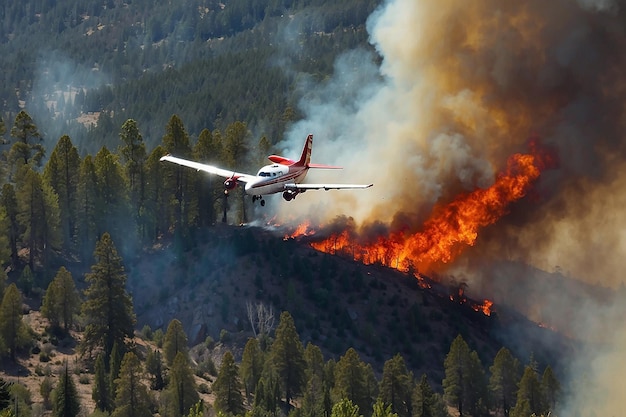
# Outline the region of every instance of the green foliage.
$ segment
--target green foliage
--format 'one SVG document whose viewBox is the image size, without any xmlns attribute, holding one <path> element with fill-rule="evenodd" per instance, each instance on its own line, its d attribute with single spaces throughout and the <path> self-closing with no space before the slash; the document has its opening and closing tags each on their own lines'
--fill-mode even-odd
<svg viewBox="0 0 626 417">
<path fill-rule="evenodd" d="M 15 187 L 9 183 L 4 183 L 2 187 L 2 192 L 0 195 L 0 207 L 2 207 L 3 216 L 6 216 L 4 222 L 0 222 L 0 226 L 4 229 L 7 237 L 9 241 L 8 248 L 10 251 L 10 258 L 12 266 L 16 267 L 19 261 L 17 244 L 20 234 L 20 226 L 17 217 L 19 211 Z"/>
<path fill-rule="evenodd" d="M 69 136 L 63 135 L 57 143 L 50 156 L 44 168 L 43 177 L 44 182 L 52 188 L 58 197 L 58 202 L 60 218 L 60 222 L 63 245 L 66 249 L 74 248 L 76 241 L 77 225 L 76 221 L 78 206 L 77 191 L 78 193 L 80 166 L 81 163 L 77 148 L 73 145 Z"/>
<path fill-rule="evenodd" d="M 150 385 L 151 389 L 156 390 L 160 390 L 164 388 L 165 382 L 163 376 L 163 367 L 161 355 L 160 351 L 156 350 L 148 349 L 148 351 L 145 362 L 146 370 L 150 376 Z"/>
<path fill-rule="evenodd" d="M 231 352 L 227 351 L 223 356 L 221 366 L 217 378 L 213 384 L 213 392 L 215 395 L 215 407 L 218 412 L 222 412 L 228 415 L 234 415 L 241 414 L 244 410 L 244 399 L 242 393 L 242 384 L 239 375 L 239 368 L 235 363 L 234 358 Z"/>
<path fill-rule="evenodd" d="M 85 292 L 86 300 L 82 305 L 82 312 L 86 322 L 86 326 L 83 339 L 81 343 L 81 351 L 90 353 L 95 347 L 102 347 L 107 358 L 111 353 L 115 342 L 124 347 L 126 338 L 132 338 L 135 321 L 135 315 L 133 311 L 132 301 L 125 289 L 126 279 L 121 258 L 118 254 L 109 234 L 105 233 L 96 245 L 96 249 L 94 253 L 97 263 L 92 266 L 92 273 L 86 274 L 85 279 L 89 286 Z"/>
<path fill-rule="evenodd" d="M 162 396 L 161 413 L 164 417 L 181 417 L 187 414 L 193 405 L 199 401 L 199 397 L 196 386 L 193 373 L 190 367 L 187 356 L 180 351 L 175 358 L 169 373 L 169 382 L 167 387 Z"/>
<path fill-rule="evenodd" d="M 32 339 L 25 324 L 22 319 L 22 296 L 14 283 L 5 290 L 0 307 L 0 339 L 5 345 L 12 360 L 15 360 L 17 351 L 30 343 Z M 2 354 L 6 353 L 3 350 Z"/>
<path fill-rule="evenodd" d="M 41 382 L 39 391 L 42 397 L 45 410 L 50 410 L 52 406 L 51 397 L 54 386 L 52 378 L 47 375 Z M 3 409 L 2 404 L 0 404 L 0 409 Z"/>
<path fill-rule="evenodd" d="M 348 399 L 342 399 L 336 403 L 332 408 L 331 417 L 361 417 L 359 413 L 359 407 L 350 400 Z"/>
<path fill-rule="evenodd" d="M 96 357 L 95 368 L 94 385 L 92 391 L 92 398 L 94 401 L 97 410 L 109 412 L 113 409 L 113 405 L 112 396 L 110 392 L 110 385 L 107 376 L 103 353 L 101 353 Z"/>
<path fill-rule="evenodd" d="M 373 406 L 373 410 L 372 417 L 398 417 L 398 414 L 392 412 L 392 406 L 390 405 L 385 406 L 385 404 L 380 397 L 379 398 Z"/>
<path fill-rule="evenodd" d="M 270 351 L 270 360 L 280 379 L 287 403 L 288 403 L 294 395 L 300 394 L 305 383 L 305 378 L 306 362 L 304 358 L 304 348 L 295 327 L 293 319 L 288 312 L 283 312 L 280 317 L 278 326 L 275 333 L 275 339 Z"/>
<path fill-rule="evenodd" d="M 133 352 L 129 352 L 124 355 L 116 384 L 117 388 L 115 399 L 116 407 L 111 417 L 150 417 L 152 414 L 150 410 L 150 400 L 148 392 L 145 386 L 142 382 L 142 374 L 143 370 L 140 362 L 137 356 Z"/>
<path fill-rule="evenodd" d="M 413 375 L 407 370 L 406 365 L 402 356 L 397 353 L 393 358 L 385 362 L 383 369 L 383 373 L 380 385 L 378 399 L 387 405 L 390 405 L 392 411 L 400 417 L 411 417 L 412 413 L 412 404 L 411 399 L 413 388 Z"/>
<path fill-rule="evenodd" d="M 515 417 L 527 416 L 533 413 L 538 415 L 542 412 L 543 404 L 541 393 L 541 386 L 536 371 L 530 366 L 526 366 L 521 379 L 518 384 L 519 388 L 517 393 L 517 397 L 515 407 L 510 411 L 510 416 Z"/>
<path fill-rule="evenodd" d="M 47 289 L 44 297 L 41 311 L 43 316 L 47 318 L 51 321 L 52 325 L 57 327 L 62 326 L 65 331 L 69 330 L 73 324 L 74 320 L 74 315 L 78 313 L 80 309 L 80 299 L 71 274 L 65 267 L 61 267 Z"/>
<path fill-rule="evenodd" d="M 186 357 L 188 354 L 188 341 L 187 336 L 180 321 L 174 318 L 169 324 L 166 332 L 163 347 L 166 363 L 171 366 L 177 354 L 181 351 Z"/>
<path fill-rule="evenodd" d="M 263 369 L 264 357 L 263 353 L 260 348 L 258 340 L 255 338 L 249 338 L 243 350 L 242 359 L 240 368 L 241 372 L 241 377 L 249 403 L 252 393 L 253 395 L 261 375 Z"/>
<path fill-rule="evenodd" d="M 517 384 L 521 376 L 520 364 L 518 360 L 514 358 L 510 351 L 505 348 L 501 348 L 494 359 L 493 365 L 489 368 L 491 375 L 489 382 L 489 388 L 497 408 L 503 411 L 504 415 L 508 415 L 511 408 L 514 404 L 517 391 Z"/>
<path fill-rule="evenodd" d="M 60 376 L 59 382 L 54 392 L 54 404 L 52 413 L 53 417 L 73 417 L 77 416 L 80 410 L 80 404 L 76 387 L 72 379 L 68 369 L 67 363 L 65 363 L 64 369 Z"/>
<path fill-rule="evenodd" d="M 10 403 L 11 397 L 10 389 L 11 385 L 12 384 L 6 381 L 2 378 L 0 378 L 0 410 L 2 410 L 8 407 Z"/>
<path fill-rule="evenodd" d="M 370 387 L 368 374 L 370 373 L 366 364 L 362 362 L 358 354 L 354 348 L 349 348 L 336 364 L 334 371 L 334 386 L 332 390 L 332 395 L 336 402 L 342 399 L 348 399 L 357 406 L 359 410 L 371 410 L 373 401 Z"/>
</svg>

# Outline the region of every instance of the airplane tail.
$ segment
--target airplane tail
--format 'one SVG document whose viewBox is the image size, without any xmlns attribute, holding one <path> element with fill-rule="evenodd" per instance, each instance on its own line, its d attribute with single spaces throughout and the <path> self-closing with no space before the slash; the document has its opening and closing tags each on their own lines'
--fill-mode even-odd
<svg viewBox="0 0 626 417">
<path fill-rule="evenodd" d="M 311 157 L 312 145 L 313 135 L 309 134 L 306 139 L 302 152 L 301 157 L 299 161 L 297 161 L 295 165 L 300 166 L 309 166 Z"/>
<path fill-rule="evenodd" d="M 305 166 L 309 168 L 324 169 L 340 169 L 342 167 L 319 164 L 310 163 L 312 149 L 312 145 L 313 135 L 309 134 L 307 137 L 302 153 L 300 160 L 295 164 L 298 166 Z"/>
<path fill-rule="evenodd" d="M 311 157 L 313 135 L 309 134 L 306 139 L 302 152 L 300 159 L 296 161 L 277 155 L 272 155 L 268 156 L 269 160 L 275 163 L 280 164 L 291 166 L 295 166 L 311 168 L 326 169 L 341 169 L 341 167 L 320 164 L 316 164 L 310 163 Z"/>
</svg>

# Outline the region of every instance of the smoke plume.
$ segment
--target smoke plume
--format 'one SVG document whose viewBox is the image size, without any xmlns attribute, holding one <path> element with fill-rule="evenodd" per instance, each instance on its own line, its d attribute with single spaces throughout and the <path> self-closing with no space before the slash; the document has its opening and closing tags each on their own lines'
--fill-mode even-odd
<svg viewBox="0 0 626 417">
<path fill-rule="evenodd" d="M 548 272 L 558 271 L 584 282 L 615 288 L 622 283 L 622 259 L 626 249 L 626 179 L 621 174 L 626 168 L 626 153 L 624 101 L 626 86 L 626 16 L 623 2 L 607 0 L 531 0 L 522 2 L 442 0 L 438 1 L 391 0 L 384 3 L 368 20 L 369 39 L 382 61 L 367 51 L 351 51 L 336 62 L 334 77 L 317 85 L 302 85 L 304 120 L 292 126 L 284 147 L 290 155 L 297 155 L 307 133 L 314 133 L 313 162 L 343 165 L 343 173 L 310 172 L 309 182 L 374 182 L 374 189 L 300 197 L 293 203 L 280 205 L 282 221 L 312 220 L 326 223 L 341 215 L 351 216 L 357 228 L 366 229 L 374 224 L 418 230 L 435 205 L 451 201 L 457 194 L 491 186 L 511 154 L 527 152 L 530 137 L 555 150 L 559 163 L 557 168 L 543 171 L 530 194 L 510 207 L 508 215 L 481 231 L 474 246 L 448 268 L 479 277 L 480 269 L 491 265 L 491 275 L 497 275 L 497 260 L 518 261 Z M 593 365 L 588 375 L 597 387 L 613 386 L 608 395 L 619 400 L 618 384 L 610 378 L 625 365 L 621 359 L 609 373 L 606 361 L 615 357 L 612 340 L 604 340 L 607 355 L 582 360 Z M 626 332 L 613 313 L 600 315 L 617 329 L 618 342 Z M 598 323 L 588 319 L 573 337 L 588 338 L 584 328 L 593 329 Z"/>
</svg>

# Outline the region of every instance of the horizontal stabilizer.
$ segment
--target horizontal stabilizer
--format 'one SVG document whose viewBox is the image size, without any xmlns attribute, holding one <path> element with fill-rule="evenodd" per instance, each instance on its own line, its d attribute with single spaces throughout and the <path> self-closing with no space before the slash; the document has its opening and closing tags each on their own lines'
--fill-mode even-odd
<svg viewBox="0 0 626 417">
<path fill-rule="evenodd" d="M 337 190 L 344 189 L 363 189 L 368 188 L 373 186 L 373 184 L 301 184 L 291 183 L 284 186 L 285 190 L 317 190 L 322 189 L 326 190 L 337 189 Z"/>
</svg>

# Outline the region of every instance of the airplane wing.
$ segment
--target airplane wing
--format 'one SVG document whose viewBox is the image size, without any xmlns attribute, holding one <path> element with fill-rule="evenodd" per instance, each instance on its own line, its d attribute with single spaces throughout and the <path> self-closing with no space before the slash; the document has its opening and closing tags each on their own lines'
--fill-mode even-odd
<svg viewBox="0 0 626 417">
<path fill-rule="evenodd" d="M 160 158 L 160 161 L 168 161 L 180 165 L 195 169 L 198 171 L 202 171 L 226 178 L 235 178 L 237 181 L 246 182 L 250 181 L 256 177 L 254 175 L 246 174 L 220 168 L 210 165 L 200 163 L 180 158 L 172 156 L 168 154 Z"/>
<path fill-rule="evenodd" d="M 315 190 L 322 189 L 326 190 L 337 189 L 363 189 L 368 188 L 373 186 L 373 184 L 303 184 L 289 183 L 284 186 L 285 190 L 291 190 L 295 191 L 299 190 L 303 191 L 310 190 Z"/>
</svg>

